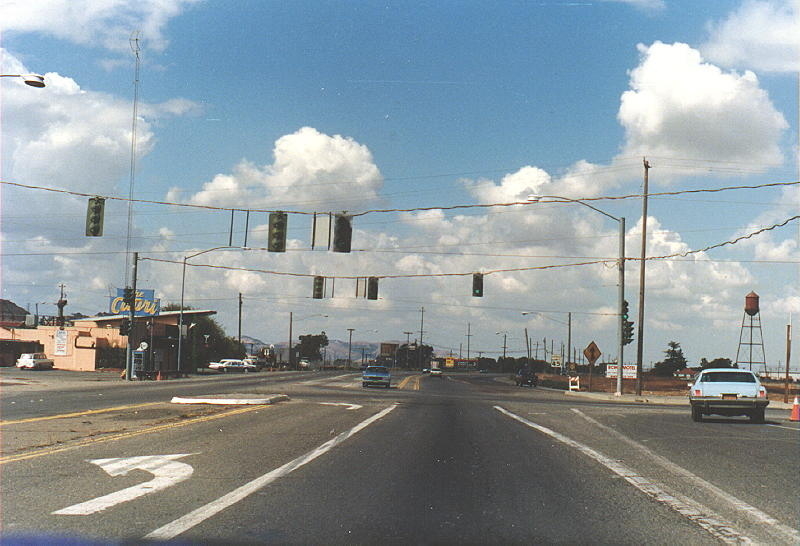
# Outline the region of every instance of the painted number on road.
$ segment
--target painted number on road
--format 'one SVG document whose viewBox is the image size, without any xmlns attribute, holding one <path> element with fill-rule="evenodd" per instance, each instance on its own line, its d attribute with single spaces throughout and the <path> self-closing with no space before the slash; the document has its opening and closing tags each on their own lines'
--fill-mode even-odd
<svg viewBox="0 0 800 546">
<path fill-rule="evenodd" d="M 87 515 L 102 511 L 121 503 L 167 488 L 189 478 L 193 472 L 193 468 L 188 464 L 176 460 L 189 454 L 174 454 L 172 455 L 162 455 L 121 458 L 93 459 L 87 461 L 99 466 L 111 476 L 118 476 L 125 475 L 132 470 L 143 470 L 150 473 L 154 476 L 152 480 L 109 494 L 53 512 L 54 515 Z"/>
</svg>

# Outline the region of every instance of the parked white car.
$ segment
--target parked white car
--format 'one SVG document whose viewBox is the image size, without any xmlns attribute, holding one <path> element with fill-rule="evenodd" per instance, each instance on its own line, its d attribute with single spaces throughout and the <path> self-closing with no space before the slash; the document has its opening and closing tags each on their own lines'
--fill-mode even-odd
<svg viewBox="0 0 800 546">
<path fill-rule="evenodd" d="M 223 359 L 218 362 L 213 362 L 208 365 L 209 369 L 220 371 L 224 373 L 231 372 L 245 372 L 243 373 L 259 371 L 258 370 L 257 366 L 245 360 L 239 359 Z"/>
<path fill-rule="evenodd" d="M 53 360 L 48 358 L 45 353 L 22 353 L 16 362 L 16 367 L 28 369 L 51 369 L 55 366 Z"/>
<path fill-rule="evenodd" d="M 761 384 L 756 374 L 750 371 L 733 368 L 712 368 L 701 371 L 695 378 L 689 392 L 692 416 L 693 421 L 701 421 L 703 415 L 717 414 L 726 416 L 747 415 L 753 422 L 764 423 L 765 409 L 768 404 L 766 388 Z"/>
</svg>

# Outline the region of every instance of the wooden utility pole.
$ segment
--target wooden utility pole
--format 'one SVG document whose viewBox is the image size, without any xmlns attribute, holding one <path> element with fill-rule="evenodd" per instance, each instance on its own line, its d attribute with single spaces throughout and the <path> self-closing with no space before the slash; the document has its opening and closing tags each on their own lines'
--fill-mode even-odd
<svg viewBox="0 0 800 546">
<path fill-rule="evenodd" d="M 648 195 L 649 175 L 650 163 L 643 157 L 644 174 L 642 204 L 642 226 L 639 283 L 638 312 L 637 356 L 636 363 L 637 363 L 636 394 L 641 395 L 642 389 L 643 357 L 643 333 L 644 319 L 645 273 L 647 236 Z"/>
</svg>

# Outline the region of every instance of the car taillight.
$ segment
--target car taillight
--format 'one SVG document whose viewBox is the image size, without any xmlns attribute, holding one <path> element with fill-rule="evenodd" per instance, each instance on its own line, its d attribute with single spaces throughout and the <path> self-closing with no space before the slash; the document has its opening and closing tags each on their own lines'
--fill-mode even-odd
<svg viewBox="0 0 800 546">
<path fill-rule="evenodd" d="M 701 390 L 699 389 L 694 389 L 693 394 L 695 396 L 701 396 L 702 394 Z"/>
<path fill-rule="evenodd" d="M 759 389 L 758 396 L 760 398 L 766 398 L 767 396 L 767 394 L 765 388 L 763 388 L 763 387 Z"/>
</svg>

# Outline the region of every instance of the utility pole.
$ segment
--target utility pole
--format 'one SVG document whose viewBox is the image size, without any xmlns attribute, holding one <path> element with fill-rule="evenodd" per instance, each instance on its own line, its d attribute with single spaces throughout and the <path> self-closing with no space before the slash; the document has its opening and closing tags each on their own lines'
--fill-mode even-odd
<svg viewBox="0 0 800 546">
<path fill-rule="evenodd" d="M 789 402 L 789 381 L 790 377 L 789 373 L 789 369 L 791 353 L 791 317 L 790 319 L 790 324 L 787 324 L 786 337 L 786 354 L 785 377 L 785 387 L 784 402 L 787 403 Z"/>
<path fill-rule="evenodd" d="M 470 356 L 470 338 L 472 337 L 471 330 L 471 323 L 468 323 L 467 336 L 466 334 L 467 340 L 467 360 L 469 360 Z"/>
<path fill-rule="evenodd" d="M 349 335 L 348 356 L 348 364 L 347 366 L 349 370 L 352 366 L 351 356 L 352 352 L 352 336 L 354 329 L 355 328 L 348 328 Z"/>
<path fill-rule="evenodd" d="M 636 395 L 641 395 L 642 390 L 643 356 L 643 333 L 644 311 L 645 281 L 646 248 L 647 238 L 647 233 L 646 229 L 648 210 L 648 199 L 649 173 L 650 165 L 646 158 L 643 158 L 644 173 L 642 206 L 642 227 L 639 284 L 638 311 L 637 360 L 636 361 L 637 367 L 636 390 Z"/>
<path fill-rule="evenodd" d="M 568 374 L 569 366 L 569 362 L 572 350 L 571 347 L 571 333 L 572 329 L 571 322 L 571 312 L 568 312 L 568 335 L 566 355 L 566 359 L 564 364 Z M 576 372 L 577 370 L 577 363 L 576 365 Z"/>
<path fill-rule="evenodd" d="M 293 319 L 293 312 L 290 312 L 289 329 L 288 357 L 289 368 L 292 369 L 293 360 L 292 353 L 292 341 L 293 335 L 292 331 Z"/>
<path fill-rule="evenodd" d="M 242 298 L 242 294 L 240 291 L 238 294 L 238 339 L 239 349 L 241 349 L 242 325 L 242 307 L 243 303 Z"/>
<path fill-rule="evenodd" d="M 404 331 L 404 334 L 407 335 L 407 340 L 405 356 L 405 366 L 407 370 L 409 367 L 409 363 L 410 341 L 410 336 L 413 332 L 408 331 Z"/>
<path fill-rule="evenodd" d="M 418 357 L 418 366 L 420 370 L 423 368 L 422 363 L 422 350 L 423 344 L 424 322 L 424 307 L 422 307 L 421 310 L 420 336 L 419 352 Z"/>
<path fill-rule="evenodd" d="M 127 339 L 126 360 L 126 380 L 132 380 L 133 354 L 133 349 L 132 345 L 134 340 L 135 322 L 135 303 L 137 284 L 138 252 L 133 252 L 132 276 L 131 285 L 133 295 L 133 299 L 130 303 L 129 308 L 129 327 Z"/>
</svg>

